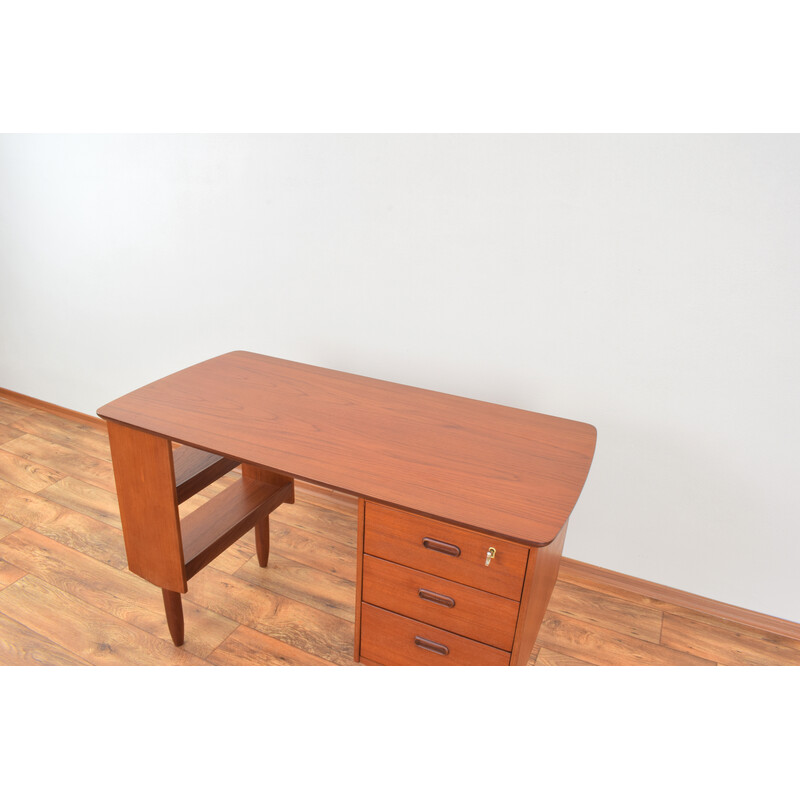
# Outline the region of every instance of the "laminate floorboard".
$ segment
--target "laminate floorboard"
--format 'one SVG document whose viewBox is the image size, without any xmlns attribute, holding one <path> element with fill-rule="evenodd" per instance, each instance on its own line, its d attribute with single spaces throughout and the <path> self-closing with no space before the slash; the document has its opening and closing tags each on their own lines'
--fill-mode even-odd
<svg viewBox="0 0 800 800">
<path fill-rule="evenodd" d="M 54 483 L 61 481 L 66 477 L 64 474 L 17 455 L 0 449 L 0 478 L 18 487 L 35 493 L 47 488 Z"/>
<path fill-rule="evenodd" d="M 215 665 L 228 666 L 332 666 L 332 662 L 316 657 L 305 651 L 255 630 L 242 625 L 237 628 L 223 643 L 210 654 L 208 661 Z"/>
<path fill-rule="evenodd" d="M 91 664 L 70 651 L 56 644 L 47 638 L 36 633 L 17 621 L 0 613 L 0 664 L 11 666 L 86 666 Z"/>
<path fill-rule="evenodd" d="M 0 539 L 20 528 L 21 524 L 5 517 L 0 517 Z"/>
<path fill-rule="evenodd" d="M 4 588 L 25 575 L 25 570 L 0 558 L 0 589 Z"/>
<path fill-rule="evenodd" d="M 71 475 L 108 491 L 115 491 L 112 462 L 87 455 L 79 451 L 32 434 L 24 434 L 0 445 L 2 449 L 33 462 L 53 469 L 66 475 Z"/>
<path fill-rule="evenodd" d="M 0 446 L 5 442 L 18 437 L 20 434 L 19 430 L 11 427 L 11 426 L 0 421 Z"/>
<path fill-rule="evenodd" d="M 3 396 L 0 400 L 0 665 L 352 665 L 355 609 L 357 499 L 341 492 L 297 483 L 295 504 L 282 506 L 271 515 L 271 549 L 268 569 L 258 567 L 252 532 L 245 535 L 191 580 L 184 601 L 187 643 L 175 649 L 167 629 L 160 590 L 127 570 L 108 443 L 105 429 Z M 640 665 L 800 665 L 800 641 L 632 591 L 565 560 L 529 664 L 533 666 Z M 180 506 L 183 517 L 236 479 L 231 473 Z"/>
</svg>

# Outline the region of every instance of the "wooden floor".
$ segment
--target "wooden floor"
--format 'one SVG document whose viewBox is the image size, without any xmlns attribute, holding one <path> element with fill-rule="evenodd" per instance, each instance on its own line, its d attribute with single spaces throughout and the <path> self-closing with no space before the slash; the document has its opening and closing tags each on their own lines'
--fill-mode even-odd
<svg viewBox="0 0 800 800">
<path fill-rule="evenodd" d="M 268 570 L 259 569 L 251 532 L 191 580 L 185 597 L 186 641 L 182 649 L 172 646 L 165 621 L 160 590 L 127 571 L 107 438 L 103 429 L 7 398 L 0 398 L 0 665 L 202 665 L 352 665 L 356 563 L 356 499 L 299 483 L 295 506 L 283 506 L 271 515 L 271 556 Z M 529 664 L 534 665 L 800 665 L 800 641 L 619 588 L 574 562 L 565 561 Z M 180 507 L 185 514 L 233 480 L 226 477 Z"/>
</svg>

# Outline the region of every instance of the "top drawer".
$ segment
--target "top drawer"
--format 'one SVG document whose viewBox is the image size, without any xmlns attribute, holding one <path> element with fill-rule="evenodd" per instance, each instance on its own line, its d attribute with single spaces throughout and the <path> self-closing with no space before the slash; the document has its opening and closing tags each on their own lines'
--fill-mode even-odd
<svg viewBox="0 0 800 800">
<path fill-rule="evenodd" d="M 522 545 L 475 532 L 433 519 L 367 501 L 365 511 L 364 552 L 403 565 L 518 601 L 520 599 L 528 555 L 528 548 Z M 495 548 L 495 556 L 486 567 L 487 550 Z"/>
</svg>

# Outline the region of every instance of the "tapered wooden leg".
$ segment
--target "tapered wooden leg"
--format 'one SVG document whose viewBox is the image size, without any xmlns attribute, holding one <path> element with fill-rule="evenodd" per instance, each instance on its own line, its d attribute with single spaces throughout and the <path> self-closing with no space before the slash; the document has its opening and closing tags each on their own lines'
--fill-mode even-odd
<svg viewBox="0 0 800 800">
<path fill-rule="evenodd" d="M 259 566 L 263 568 L 267 568 L 269 556 L 269 518 L 268 516 L 256 524 L 255 529 L 255 536 L 256 550 Z"/>
<path fill-rule="evenodd" d="M 168 627 L 175 646 L 181 646 L 184 642 L 184 620 L 182 607 L 181 594 L 177 592 L 166 589 L 162 589 Z"/>
<path fill-rule="evenodd" d="M 242 463 L 242 474 L 244 478 L 250 478 L 273 485 L 277 488 L 286 486 L 288 483 L 291 487 L 291 493 L 283 502 L 294 503 L 294 483 L 292 479 L 280 474 L 274 473 L 267 469 L 246 463 Z M 258 562 L 262 568 L 267 568 L 269 556 L 269 521 L 268 516 L 255 525 L 255 539 Z"/>
</svg>

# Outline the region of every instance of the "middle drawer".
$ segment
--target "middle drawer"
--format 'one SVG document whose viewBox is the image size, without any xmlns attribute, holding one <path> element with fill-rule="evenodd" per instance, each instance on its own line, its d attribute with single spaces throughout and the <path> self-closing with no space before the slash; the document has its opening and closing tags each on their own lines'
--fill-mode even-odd
<svg viewBox="0 0 800 800">
<path fill-rule="evenodd" d="M 362 590 L 363 601 L 470 638 L 506 651 L 512 650 L 519 605 L 515 601 L 396 564 L 364 553 L 363 559 Z"/>
</svg>

